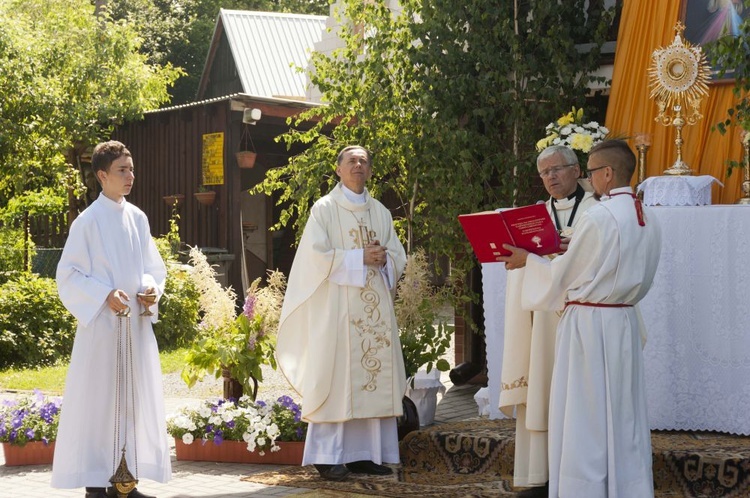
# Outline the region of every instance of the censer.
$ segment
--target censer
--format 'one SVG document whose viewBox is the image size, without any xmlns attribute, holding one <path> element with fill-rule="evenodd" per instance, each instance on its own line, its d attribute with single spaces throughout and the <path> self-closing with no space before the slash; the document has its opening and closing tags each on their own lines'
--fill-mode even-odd
<svg viewBox="0 0 750 498">
<path fill-rule="evenodd" d="M 134 419 L 134 400 L 132 346 L 130 307 L 126 307 L 123 311 L 117 313 L 118 323 L 117 338 L 116 383 L 115 394 L 116 398 L 115 407 L 113 460 L 113 474 L 109 481 L 112 485 L 118 498 L 126 498 L 129 494 L 138 485 L 137 454 L 137 445 L 134 433 L 133 438 L 135 461 L 135 477 L 129 469 L 126 458 L 126 449 L 128 429 L 128 412 L 132 410 Z M 124 426 L 122 442 L 120 438 L 122 418 L 124 418 Z M 120 452 L 119 465 L 117 461 L 118 448 L 121 448 Z M 125 322 L 124 341 L 123 346 L 123 322 Z M 128 397 L 128 390 L 130 395 L 130 401 Z M 120 402 L 124 397 L 124 403 Z"/>
</svg>

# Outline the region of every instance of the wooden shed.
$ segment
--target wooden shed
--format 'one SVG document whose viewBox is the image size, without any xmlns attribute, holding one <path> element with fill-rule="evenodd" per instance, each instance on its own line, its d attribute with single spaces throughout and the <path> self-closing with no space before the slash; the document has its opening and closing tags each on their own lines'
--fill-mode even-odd
<svg viewBox="0 0 750 498">
<path fill-rule="evenodd" d="M 246 191 L 261 181 L 268 169 L 286 164 L 301 148 L 289 150 L 274 139 L 290 129 L 286 119 L 319 104 L 305 101 L 307 78 L 296 67 L 306 67 L 311 53 L 325 30 L 326 17 L 294 14 L 229 10 L 220 9 L 195 102 L 148 112 L 143 120 L 118 127 L 112 137 L 127 144 L 134 158 L 136 181 L 129 199 L 148 214 L 154 236 L 167 233 L 175 199 L 181 240 L 188 245 L 202 248 L 223 274 L 222 283 L 232 286 L 240 297 L 253 279 L 265 275 L 266 269 L 278 268 L 288 275 L 294 253 L 294 234 L 287 230 L 273 233 L 268 230 L 276 219 L 273 200 L 263 195 L 250 196 Z M 236 153 L 250 150 L 257 154 L 253 167 L 239 165 Z M 202 204 L 197 198 L 214 194 L 211 204 Z"/>
<path fill-rule="evenodd" d="M 274 220 L 274 201 L 265 195 L 249 195 L 248 189 L 260 182 L 268 169 L 286 164 L 290 157 L 302 150 L 286 151 L 286 146 L 275 141 L 276 137 L 289 129 L 286 119 L 316 104 L 237 94 L 147 113 L 142 121 L 130 123 L 118 128 L 112 138 L 124 142 L 133 155 L 136 181 L 128 200 L 141 208 L 149 217 L 153 236 L 168 233 L 172 211 L 179 215 L 178 223 L 181 240 L 188 245 L 202 248 L 224 275 L 221 282 L 232 286 L 240 296 L 254 278 L 264 275 L 267 268 L 278 268 L 288 274 L 293 254 L 293 234 L 275 233 L 268 231 Z M 252 168 L 238 164 L 236 153 L 254 147 L 257 156 Z M 203 191 L 213 193 L 210 201 L 201 200 Z"/>
</svg>

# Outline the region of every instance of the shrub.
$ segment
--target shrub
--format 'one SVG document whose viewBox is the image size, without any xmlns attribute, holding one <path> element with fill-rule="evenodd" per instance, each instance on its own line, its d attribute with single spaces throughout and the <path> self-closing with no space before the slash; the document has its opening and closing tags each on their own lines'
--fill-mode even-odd
<svg viewBox="0 0 750 498">
<path fill-rule="evenodd" d="M 75 319 L 64 307 L 58 296 L 55 280 L 38 276 L 30 272 L 16 273 L 12 278 L 0 286 L 0 368 L 15 367 L 30 367 L 51 365 L 62 359 L 68 359 L 71 353 L 76 327 Z"/>
<path fill-rule="evenodd" d="M 175 212 L 169 222 L 171 230 L 162 237 L 155 238 L 155 242 L 160 253 L 167 266 L 167 275 L 164 294 L 161 298 L 159 304 L 159 320 L 153 327 L 159 350 L 168 350 L 188 345 L 197 337 L 199 317 L 199 294 L 190 276 L 189 266 L 178 264 L 176 257 L 180 244 L 179 231 L 177 221 L 179 217 Z"/>
<path fill-rule="evenodd" d="M 199 307 L 199 294 L 190 276 L 189 269 L 185 266 L 170 260 L 167 264 L 167 275 L 164 294 L 161 298 L 159 304 L 159 321 L 153 326 L 158 345 L 160 350 L 168 350 L 188 345 L 198 336 Z"/>
<path fill-rule="evenodd" d="M 12 277 L 13 272 L 24 271 L 24 230 L 21 228 L 15 228 L 8 226 L 0 227 L 0 276 L 3 282 Z M 28 240 L 29 262 L 34 254 L 34 242 L 30 239 Z"/>
</svg>

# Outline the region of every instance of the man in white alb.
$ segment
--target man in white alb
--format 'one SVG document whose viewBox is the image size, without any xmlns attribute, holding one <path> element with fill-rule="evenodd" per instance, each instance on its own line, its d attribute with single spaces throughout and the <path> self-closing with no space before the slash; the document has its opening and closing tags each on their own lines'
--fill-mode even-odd
<svg viewBox="0 0 750 498">
<path fill-rule="evenodd" d="M 167 482 L 171 475 L 170 451 L 167 438 L 160 363 L 152 323 L 158 319 L 157 304 L 150 305 L 154 316 L 140 316 L 140 306 L 147 304 L 136 294 L 140 292 L 162 294 L 166 277 L 166 268 L 151 235 L 147 217 L 142 211 L 125 200 L 132 188 L 135 176 L 131 154 L 120 141 L 108 141 L 95 146 L 92 157 L 92 168 L 103 189 L 97 200 L 81 213 L 72 224 L 57 270 L 56 278 L 61 301 L 78 322 L 66 383 L 52 471 L 52 486 L 58 488 L 86 487 L 86 498 L 114 496 L 109 480 L 120 461 L 123 446 L 129 470 L 136 478 Z M 128 494 L 130 498 L 150 498 L 136 488 Z M 129 320 L 115 316 L 132 306 Z M 126 377 L 125 366 L 132 366 L 132 380 Z M 124 335 L 129 330 L 131 338 L 130 348 Z M 117 371 L 119 354 L 121 370 Z"/>
<path fill-rule="evenodd" d="M 528 311 L 521 308 L 521 288 L 523 281 L 524 269 L 507 273 L 506 298 L 504 324 L 504 342 L 499 409 L 511 418 L 515 408 L 516 424 L 514 467 L 514 486 L 532 488 L 518 493 L 524 497 L 547 497 L 549 476 L 547 436 L 550 386 L 554 361 L 554 349 L 556 330 L 559 319 L 558 313 L 546 311 Z M 577 154 L 567 146 L 555 145 L 545 149 L 537 156 L 537 170 L 550 197 L 546 202 L 547 208 L 566 246 L 583 212 L 597 204 L 592 191 L 583 188 Z"/>
<path fill-rule="evenodd" d="M 651 287 L 660 256 L 661 234 L 655 218 L 643 207 L 629 186 L 635 167 L 635 156 L 624 141 L 607 140 L 591 148 L 588 161 L 588 172 L 593 188 L 603 201 L 583 214 L 567 252 L 551 261 L 510 246 L 511 256 L 500 258 L 508 269 L 525 268 L 521 302 L 525 308 L 537 310 L 564 310 L 558 327 L 549 416 L 549 496 L 555 498 L 653 498 L 653 481 L 650 433 L 647 415 L 642 347 L 645 339 L 645 330 L 636 305 Z"/>
<path fill-rule="evenodd" d="M 406 263 L 405 252 L 395 233 L 390 212 L 379 202 L 371 198 L 365 186 L 372 173 L 372 158 L 369 151 L 359 146 L 348 146 L 338 154 L 336 172 L 341 180 L 329 194 L 318 200 L 311 209 L 292 267 L 280 319 L 276 351 L 279 366 L 293 387 L 302 397 L 302 416 L 309 424 L 302 465 L 314 464 L 324 479 L 343 480 L 351 472 L 381 475 L 393 472 L 381 463 L 399 463 L 397 419 L 402 413 L 402 400 L 407 383 L 393 304 L 393 292 Z"/>
</svg>

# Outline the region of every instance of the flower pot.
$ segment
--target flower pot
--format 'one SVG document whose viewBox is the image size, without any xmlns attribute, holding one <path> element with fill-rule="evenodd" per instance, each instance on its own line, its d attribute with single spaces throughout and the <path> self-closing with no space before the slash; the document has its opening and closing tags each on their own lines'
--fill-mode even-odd
<svg viewBox="0 0 750 498">
<path fill-rule="evenodd" d="M 301 465 L 305 442 L 276 442 L 280 449 L 277 453 L 266 450 L 262 456 L 256 451 L 251 453 L 247 450 L 247 443 L 236 441 L 224 441 L 218 446 L 212 441 L 206 441 L 204 445 L 200 439 L 189 445 L 184 444 L 181 439 L 175 438 L 176 460 L 221 462 L 232 463 L 273 464 Z"/>
<path fill-rule="evenodd" d="M 414 402 L 419 416 L 419 422 L 421 427 L 427 426 L 433 424 L 437 405 L 437 395 L 445 393 L 445 388 L 440 379 L 440 371 L 433 369 L 428 373 L 424 370 L 418 371 L 413 380 L 413 385 L 411 378 L 407 384 L 406 396 Z"/>
<path fill-rule="evenodd" d="M 208 191 L 204 192 L 197 192 L 193 194 L 197 201 L 201 204 L 208 206 L 212 205 L 215 201 L 216 195 L 216 191 Z"/>
<path fill-rule="evenodd" d="M 235 153 L 237 163 L 240 168 L 245 169 L 249 169 L 254 167 L 257 155 L 255 152 L 249 151 L 240 151 Z"/>
<path fill-rule="evenodd" d="M 47 444 L 41 441 L 27 442 L 24 446 L 19 446 L 8 443 L 3 443 L 3 448 L 6 466 L 38 465 L 51 464 L 53 460 L 55 441 Z"/>
<path fill-rule="evenodd" d="M 168 206 L 173 207 L 178 207 L 182 205 L 185 197 L 184 194 L 174 194 L 172 195 L 163 196 L 163 199 Z"/>
</svg>

